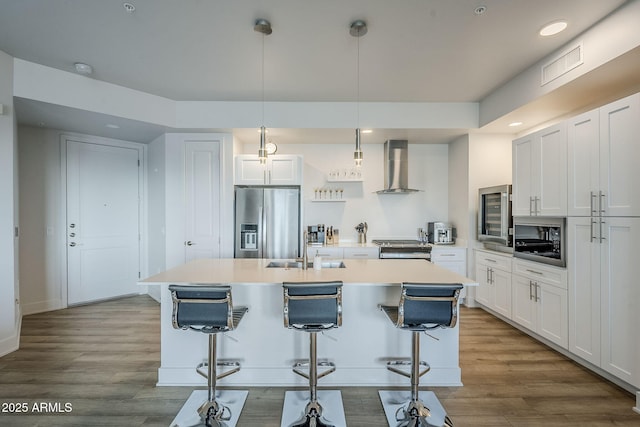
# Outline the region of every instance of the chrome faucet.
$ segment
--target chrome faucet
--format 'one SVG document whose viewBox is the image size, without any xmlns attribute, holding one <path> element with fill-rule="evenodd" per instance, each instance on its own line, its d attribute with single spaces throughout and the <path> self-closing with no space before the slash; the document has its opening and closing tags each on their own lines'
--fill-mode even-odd
<svg viewBox="0 0 640 427">
<path fill-rule="evenodd" d="M 308 270 L 308 252 L 307 248 L 308 244 L 308 231 L 304 231 L 303 236 L 303 247 L 302 264 L 301 268 L 304 270 Z"/>
</svg>

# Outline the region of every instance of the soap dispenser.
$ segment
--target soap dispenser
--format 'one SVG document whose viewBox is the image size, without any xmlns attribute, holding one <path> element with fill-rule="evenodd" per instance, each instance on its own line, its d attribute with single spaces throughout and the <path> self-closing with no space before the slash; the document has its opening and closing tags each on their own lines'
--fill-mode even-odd
<svg viewBox="0 0 640 427">
<path fill-rule="evenodd" d="M 317 250 L 313 261 L 313 268 L 316 270 L 321 270 L 322 266 L 322 258 L 319 254 Z"/>
</svg>

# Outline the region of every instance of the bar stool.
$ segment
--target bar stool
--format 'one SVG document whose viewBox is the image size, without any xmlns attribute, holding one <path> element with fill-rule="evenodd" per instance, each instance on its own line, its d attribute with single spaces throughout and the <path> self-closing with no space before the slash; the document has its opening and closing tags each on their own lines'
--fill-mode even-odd
<svg viewBox="0 0 640 427">
<path fill-rule="evenodd" d="M 284 300 L 284 327 L 308 332 L 310 337 L 309 346 L 309 362 L 297 363 L 293 366 L 293 372 L 309 380 L 309 394 L 308 399 L 299 397 L 300 393 L 291 391 L 286 392 L 281 426 L 300 427 L 333 427 L 334 423 L 338 425 L 346 425 L 342 403 L 341 395 L 339 390 L 324 390 L 318 393 L 317 388 L 317 380 L 335 371 L 335 364 L 328 362 L 317 362 L 317 333 L 330 329 L 340 327 L 342 323 L 342 282 L 284 282 L 283 286 Z M 323 409 L 318 398 L 319 393 L 324 404 L 333 421 L 329 421 L 323 414 Z M 300 418 L 299 408 L 306 400 L 306 406 Z M 322 372 L 318 374 L 318 367 L 327 368 Z M 308 370 L 302 369 L 308 365 Z"/>
<path fill-rule="evenodd" d="M 410 362 L 402 361 L 393 361 L 387 362 L 387 369 L 411 379 L 411 391 L 408 403 L 404 398 L 398 402 L 397 393 L 389 391 L 380 391 L 379 394 L 390 426 L 403 427 L 424 427 L 441 426 L 452 427 L 453 423 L 433 392 L 419 392 L 419 378 L 430 370 L 429 364 L 420 360 L 420 333 L 437 328 L 453 328 L 457 324 L 458 300 L 462 284 L 402 283 L 401 294 L 398 306 L 388 306 L 380 304 L 379 307 L 397 328 L 412 331 L 412 353 Z M 410 365 L 410 372 L 406 372 L 398 367 L 404 365 Z"/>
<path fill-rule="evenodd" d="M 208 386 L 206 399 L 199 407 L 195 406 L 201 402 L 205 394 L 201 391 L 194 391 L 172 424 L 183 426 L 181 419 L 193 417 L 196 407 L 200 420 L 193 425 L 212 427 L 232 427 L 236 424 L 248 393 L 247 391 L 226 391 L 222 393 L 216 391 L 216 381 L 239 371 L 241 365 L 237 362 L 219 362 L 216 355 L 217 339 L 217 334 L 227 332 L 235 329 L 247 311 L 247 307 L 233 307 L 231 289 L 229 285 L 170 285 L 169 289 L 173 301 L 172 324 L 175 329 L 191 330 L 207 334 L 209 338 L 208 361 L 199 364 L 196 368 L 197 373 L 206 378 Z M 219 374 L 216 367 L 224 367 L 225 371 Z"/>
</svg>

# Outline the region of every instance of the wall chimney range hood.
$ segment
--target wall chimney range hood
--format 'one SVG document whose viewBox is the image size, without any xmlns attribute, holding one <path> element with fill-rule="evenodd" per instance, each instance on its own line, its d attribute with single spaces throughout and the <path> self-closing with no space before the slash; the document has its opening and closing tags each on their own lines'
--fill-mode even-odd
<svg viewBox="0 0 640 427">
<path fill-rule="evenodd" d="M 408 140 L 387 140 L 384 144 L 384 189 L 376 192 L 378 194 L 402 194 L 418 192 L 419 190 L 408 188 Z"/>
</svg>

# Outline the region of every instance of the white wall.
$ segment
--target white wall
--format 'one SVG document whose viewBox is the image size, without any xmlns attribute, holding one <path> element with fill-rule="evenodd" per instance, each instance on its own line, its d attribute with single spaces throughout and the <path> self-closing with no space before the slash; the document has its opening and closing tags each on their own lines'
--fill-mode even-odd
<svg viewBox="0 0 640 427">
<path fill-rule="evenodd" d="M 20 216 L 22 225 L 20 255 L 21 295 L 23 315 L 45 311 L 59 309 L 65 306 L 62 291 L 60 268 L 61 268 L 60 239 L 61 206 L 60 131 L 20 126 L 18 130 L 19 143 L 18 147 L 20 171 Z"/>
<path fill-rule="evenodd" d="M 368 241 L 374 238 L 417 238 L 417 227 L 426 227 L 426 221 L 447 220 L 448 210 L 448 145 L 435 145 L 409 144 L 409 188 L 424 190 L 419 193 L 391 195 L 379 195 L 374 192 L 383 188 L 383 144 L 367 144 L 362 146 L 364 157 L 362 168 L 363 182 L 327 183 L 327 176 L 332 169 L 353 168 L 353 153 L 355 142 L 340 144 L 288 144 L 279 146 L 277 154 L 302 154 L 304 158 L 304 181 L 303 186 L 304 212 L 303 225 L 323 223 L 340 229 L 340 240 L 357 241 L 355 226 L 365 220 L 369 226 Z M 310 201 L 314 196 L 314 189 L 323 186 L 334 188 L 343 187 L 346 203 L 315 203 Z M 245 144 L 244 153 L 257 153 L 257 139 L 255 144 Z"/>
<path fill-rule="evenodd" d="M 463 245 L 473 238 L 473 234 L 469 220 L 469 213 L 470 209 L 468 196 L 469 188 L 469 136 L 465 135 L 449 144 L 448 148 L 449 162 L 449 220 L 456 229 L 457 233 L 457 241 Z"/>
<path fill-rule="evenodd" d="M 0 50 L 0 102 L 3 106 L 3 115 L 0 115 L 0 201 L 0 266 L 0 321 L 0 356 L 8 353 L 17 349 L 19 344 L 20 314 L 20 308 L 16 302 L 19 298 L 18 239 L 14 234 L 19 222 L 18 217 L 18 175 L 16 122 L 13 105 L 13 58 Z"/>
</svg>

